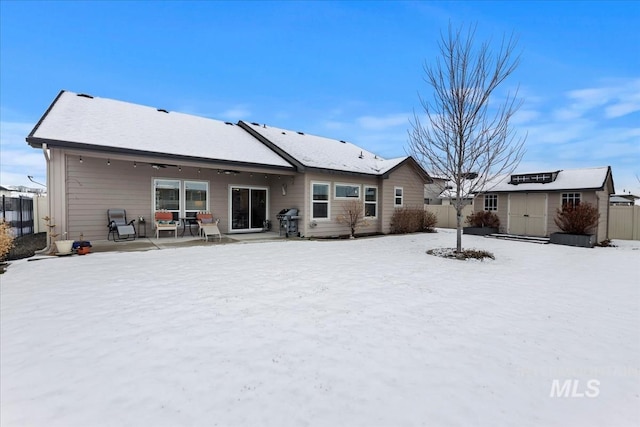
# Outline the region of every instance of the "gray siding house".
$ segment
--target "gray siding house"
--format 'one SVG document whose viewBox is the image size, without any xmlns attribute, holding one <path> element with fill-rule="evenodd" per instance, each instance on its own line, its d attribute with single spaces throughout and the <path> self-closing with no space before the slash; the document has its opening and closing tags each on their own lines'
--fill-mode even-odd
<svg viewBox="0 0 640 427">
<path fill-rule="evenodd" d="M 496 183 L 488 183 L 485 190 L 474 198 L 474 211 L 490 210 L 497 214 L 501 223 L 501 231 L 510 234 L 534 236 L 548 236 L 552 233 L 560 232 L 554 221 L 557 211 L 565 203 L 587 202 L 597 207 L 600 214 L 599 222 L 595 233 L 597 242 L 608 239 L 609 205 L 609 196 L 614 193 L 614 186 L 611 167 L 602 167 L 530 173 L 515 173 Z"/>
<path fill-rule="evenodd" d="M 200 211 L 210 211 L 220 220 L 219 228 L 224 233 L 262 232 L 266 221 L 270 221 L 276 231 L 279 225 L 276 216 L 282 209 L 295 208 L 299 210 L 299 234 L 306 237 L 329 237 L 349 234 L 348 227 L 337 220 L 348 202 L 362 203 L 367 217 L 367 225 L 359 233 L 389 233 L 391 215 L 398 206 L 423 207 L 424 185 L 432 181 L 424 170 L 412 157 L 384 159 L 351 143 L 243 121 L 231 123 L 62 90 L 26 139 L 29 145 L 43 151 L 47 166 L 47 185 L 50 215 L 57 226 L 56 231 L 77 240 L 82 233 L 85 239 L 100 240 L 107 237 L 107 209 L 125 208 L 129 220 L 146 218 L 146 236 L 152 235 L 153 217 L 157 210 L 170 210 L 176 220 L 193 217 Z"/>
</svg>

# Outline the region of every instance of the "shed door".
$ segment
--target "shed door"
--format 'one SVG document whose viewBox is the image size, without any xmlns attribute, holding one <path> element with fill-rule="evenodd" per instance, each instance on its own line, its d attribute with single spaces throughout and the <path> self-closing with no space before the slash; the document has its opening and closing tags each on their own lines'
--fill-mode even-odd
<svg viewBox="0 0 640 427">
<path fill-rule="evenodd" d="M 538 236 L 546 236 L 547 210 L 547 193 L 519 193 L 509 195 L 508 224 L 507 231 L 511 234 Z"/>
</svg>

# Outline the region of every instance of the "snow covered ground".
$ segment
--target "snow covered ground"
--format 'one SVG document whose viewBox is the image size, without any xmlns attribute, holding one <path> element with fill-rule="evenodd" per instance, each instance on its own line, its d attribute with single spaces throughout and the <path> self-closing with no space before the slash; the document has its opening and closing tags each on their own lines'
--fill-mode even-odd
<svg viewBox="0 0 640 427">
<path fill-rule="evenodd" d="M 437 233 L 336 241 L 284 241 L 223 245 L 131 253 L 101 253 L 31 262 L 15 261 L 1 278 L 1 370 L 0 409 L 2 426 L 543 426 L 638 426 L 640 422 L 640 242 L 616 241 L 619 247 L 589 249 L 504 241 L 465 235 L 464 246 L 493 251 L 496 261 L 458 261 L 426 255 L 427 249 L 454 245 L 454 230 L 441 230 Z"/>
</svg>

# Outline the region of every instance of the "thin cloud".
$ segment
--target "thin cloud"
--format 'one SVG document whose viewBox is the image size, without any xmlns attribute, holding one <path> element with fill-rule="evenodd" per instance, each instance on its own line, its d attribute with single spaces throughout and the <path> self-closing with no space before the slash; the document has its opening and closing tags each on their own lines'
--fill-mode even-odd
<svg viewBox="0 0 640 427">
<path fill-rule="evenodd" d="M 569 120 L 581 117 L 588 113 L 593 113 L 609 119 L 621 117 L 640 111 L 640 79 L 632 79 L 630 80 L 618 81 L 614 84 L 608 84 L 602 87 L 577 89 L 567 92 L 566 96 L 572 103 L 568 106 L 555 111 L 556 117 L 561 120 Z"/>
<path fill-rule="evenodd" d="M 373 116 L 365 116 L 359 117 L 356 121 L 359 126 L 367 130 L 382 130 L 390 128 L 408 124 L 409 114 L 400 113 L 398 114 L 392 114 L 384 116 L 379 117 Z"/>
<path fill-rule="evenodd" d="M 520 125 L 532 122 L 539 118 L 541 116 L 541 112 L 539 111 L 529 109 L 529 110 L 520 109 L 512 118 L 511 123 L 515 125 Z"/>
<path fill-rule="evenodd" d="M 234 121 L 246 119 L 251 116 L 251 111 L 246 106 L 240 105 L 239 106 L 235 106 L 231 108 L 224 111 L 220 112 L 218 116 L 224 119 L 232 120 Z"/>
<path fill-rule="evenodd" d="M 26 138 L 33 128 L 35 123 L 19 122 L 14 122 L 0 121 L 0 144 L 4 152 L 5 147 L 27 147 Z"/>
</svg>

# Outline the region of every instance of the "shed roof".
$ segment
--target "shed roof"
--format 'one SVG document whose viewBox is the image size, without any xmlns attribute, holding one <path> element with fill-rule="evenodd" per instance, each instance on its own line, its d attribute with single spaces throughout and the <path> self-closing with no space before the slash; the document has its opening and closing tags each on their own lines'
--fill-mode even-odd
<svg viewBox="0 0 640 427">
<path fill-rule="evenodd" d="M 502 176 L 494 181 L 486 184 L 483 189 L 483 192 L 522 192 L 545 191 L 582 190 L 600 190 L 604 189 L 607 183 L 607 179 L 611 177 L 611 169 L 609 165 L 603 167 L 583 168 L 577 169 L 559 170 L 555 181 L 544 183 L 539 183 L 531 182 L 515 184 L 510 183 L 511 175 Z M 611 179 L 611 188 L 610 190 L 613 194 L 613 182 Z M 520 175 L 525 173 L 516 173 Z"/>
<path fill-rule="evenodd" d="M 143 152 L 192 158 L 261 165 L 282 168 L 293 169 L 292 165 L 280 156 L 235 124 L 176 112 L 168 112 L 160 109 L 109 99 L 89 96 L 62 90 L 27 139 L 30 145 L 38 148 L 44 143 L 55 146 L 101 149 L 106 151 Z"/>
</svg>

